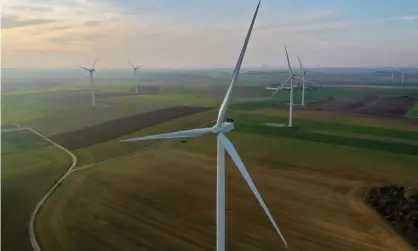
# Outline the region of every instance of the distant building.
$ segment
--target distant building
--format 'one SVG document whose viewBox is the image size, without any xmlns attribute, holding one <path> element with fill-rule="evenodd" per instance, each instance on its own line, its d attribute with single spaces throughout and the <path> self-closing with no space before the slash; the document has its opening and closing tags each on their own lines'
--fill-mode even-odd
<svg viewBox="0 0 418 251">
<path fill-rule="evenodd" d="M 160 87 L 158 86 L 138 86 L 138 94 L 159 94 L 160 92 Z M 135 92 L 136 91 L 135 88 L 131 88 L 131 92 Z"/>
</svg>

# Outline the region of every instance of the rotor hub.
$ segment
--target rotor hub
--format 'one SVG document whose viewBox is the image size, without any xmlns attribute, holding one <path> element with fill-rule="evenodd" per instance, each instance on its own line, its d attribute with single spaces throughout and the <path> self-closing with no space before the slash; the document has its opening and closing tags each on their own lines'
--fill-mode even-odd
<svg viewBox="0 0 418 251">
<path fill-rule="evenodd" d="M 214 126 L 212 129 L 215 134 L 224 133 L 226 133 L 234 129 L 234 123 L 230 122 L 225 122 L 223 123 L 219 126 Z"/>
</svg>

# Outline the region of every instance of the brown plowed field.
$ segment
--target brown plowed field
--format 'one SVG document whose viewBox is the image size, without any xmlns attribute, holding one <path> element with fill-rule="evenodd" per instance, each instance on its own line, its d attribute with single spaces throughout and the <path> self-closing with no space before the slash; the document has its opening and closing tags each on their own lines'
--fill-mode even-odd
<svg viewBox="0 0 418 251">
<path fill-rule="evenodd" d="M 137 250 L 160 251 L 177 250 L 204 251 L 215 250 L 216 184 L 216 157 L 193 153 L 165 146 L 134 157 L 74 174 L 50 200 L 38 220 L 37 231 L 45 250 Z M 357 189 L 365 184 L 370 184 L 375 179 L 385 178 L 406 180 L 405 176 L 389 173 L 380 175 L 365 169 L 361 171 L 350 169 L 315 170 L 297 165 L 291 166 L 273 161 L 260 160 L 255 163 L 246 161 L 247 168 L 281 229 L 292 251 L 385 251 L 410 251 L 405 243 L 370 210 L 356 193 Z M 248 250 L 253 251 L 286 250 L 264 213 L 236 168 L 228 160 L 227 178 L 227 250 Z M 204 143 L 212 149 L 216 149 L 214 137 Z M 247 160 L 252 157 L 242 154 Z"/>
<path fill-rule="evenodd" d="M 408 111 L 414 104 L 417 100 L 413 98 L 399 97 L 385 97 L 367 96 L 365 97 L 347 98 L 328 100 L 320 100 L 312 102 L 307 107 L 314 109 L 326 110 L 349 111 L 363 113 L 379 114 L 398 115 L 405 115 Z"/>
<path fill-rule="evenodd" d="M 139 114 L 125 118 L 119 119 L 71 132 L 56 135 L 50 138 L 61 145 L 69 149 L 76 149 L 105 142 L 137 131 L 161 123 L 163 123 L 176 118 L 193 114 L 207 110 L 209 108 L 201 107 L 177 106 Z"/>
</svg>

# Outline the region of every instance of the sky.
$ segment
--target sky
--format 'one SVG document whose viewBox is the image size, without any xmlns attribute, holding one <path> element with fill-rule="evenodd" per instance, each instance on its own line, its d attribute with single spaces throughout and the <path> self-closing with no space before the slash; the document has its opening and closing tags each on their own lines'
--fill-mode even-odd
<svg viewBox="0 0 418 251">
<path fill-rule="evenodd" d="M 66 0 L 12 0 L 2 4 L 1 37 L 1 68 L 71 68 L 80 65 L 89 67 L 98 56 L 97 68 L 119 68 L 130 67 L 127 60 L 152 68 L 234 68 L 256 5 L 257 0 Z M 352 0 L 348 1 L 332 0 L 262 0 L 260 10 L 242 67 L 286 67 L 284 44 L 288 47 L 292 65 L 297 66 L 297 55 L 306 67 L 418 67 L 418 0 Z"/>
</svg>

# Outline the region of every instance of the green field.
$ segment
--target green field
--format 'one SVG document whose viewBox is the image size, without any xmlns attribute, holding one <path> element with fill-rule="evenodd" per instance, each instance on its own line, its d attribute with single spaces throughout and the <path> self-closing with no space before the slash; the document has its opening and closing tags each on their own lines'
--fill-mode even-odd
<svg viewBox="0 0 418 251">
<path fill-rule="evenodd" d="M 418 117 L 418 103 L 416 103 L 413 108 L 410 109 L 408 113 L 408 116 L 417 117 Z"/>
<path fill-rule="evenodd" d="M 28 216 L 40 199 L 53 184 L 58 177 L 70 166 L 71 159 L 66 153 L 51 145 L 38 136 L 28 130 L 2 133 L 2 153 L 1 157 L 2 165 L 1 173 L 2 205 L 2 232 L 1 236 L 2 242 L 2 250 L 8 251 L 21 250 L 31 250 L 27 228 L 27 224 Z"/>
</svg>

